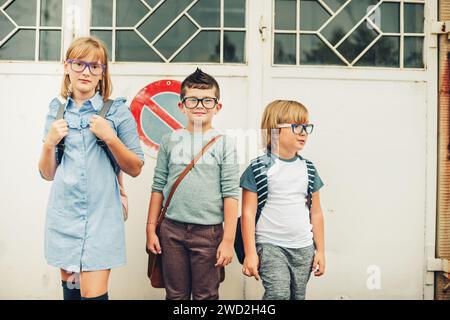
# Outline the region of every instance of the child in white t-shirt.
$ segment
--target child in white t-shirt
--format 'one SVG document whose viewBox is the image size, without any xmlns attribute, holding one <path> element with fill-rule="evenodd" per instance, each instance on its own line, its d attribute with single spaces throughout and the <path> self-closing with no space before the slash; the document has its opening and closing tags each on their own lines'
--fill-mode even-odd
<svg viewBox="0 0 450 320">
<path fill-rule="evenodd" d="M 308 121 L 308 110 L 301 104 L 294 101 L 277 100 L 267 105 L 262 118 L 263 141 L 267 149 L 267 153 L 253 160 L 241 177 L 240 185 L 243 189 L 242 204 L 242 233 L 245 255 L 243 266 L 243 273 L 248 276 L 254 276 L 258 281 L 261 276 L 265 290 L 263 299 L 283 300 L 290 299 L 301 300 L 305 299 L 306 286 L 313 268 L 316 276 L 321 276 L 325 269 L 323 216 L 319 196 L 319 189 L 324 185 L 313 164 L 298 154 L 306 144 L 307 138 L 314 128 Z"/>
</svg>

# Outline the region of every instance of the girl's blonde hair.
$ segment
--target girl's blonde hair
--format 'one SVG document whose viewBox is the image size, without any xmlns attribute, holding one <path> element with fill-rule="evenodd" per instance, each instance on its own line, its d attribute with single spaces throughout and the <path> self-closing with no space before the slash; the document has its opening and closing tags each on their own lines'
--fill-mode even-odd
<svg viewBox="0 0 450 320">
<path fill-rule="evenodd" d="M 110 77 L 108 61 L 108 52 L 105 44 L 97 38 L 93 37 L 81 37 L 74 40 L 68 49 L 64 60 L 71 59 L 81 59 L 92 53 L 94 54 L 94 60 L 106 65 L 105 71 L 102 78 L 99 82 L 97 89 L 105 102 L 110 97 L 112 89 L 112 85 Z M 70 88 L 70 80 L 69 75 L 64 75 L 60 95 L 66 99 L 71 95 Z"/>
<path fill-rule="evenodd" d="M 262 139 L 263 147 L 270 151 L 271 141 L 271 133 L 273 129 L 277 129 L 277 125 L 285 123 L 297 123 L 301 124 L 309 122 L 309 117 L 307 108 L 302 104 L 296 101 L 286 100 L 275 100 L 266 106 L 263 114 L 261 123 L 262 135 Z"/>
</svg>

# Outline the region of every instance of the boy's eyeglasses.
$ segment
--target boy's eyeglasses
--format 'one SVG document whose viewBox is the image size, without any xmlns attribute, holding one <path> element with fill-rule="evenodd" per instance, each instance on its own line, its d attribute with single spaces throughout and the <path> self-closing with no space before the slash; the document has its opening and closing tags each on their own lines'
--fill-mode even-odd
<svg viewBox="0 0 450 320">
<path fill-rule="evenodd" d="M 202 105 L 202 106 L 207 109 L 213 109 L 216 105 L 218 103 L 218 99 L 216 98 L 212 98 L 208 97 L 204 98 L 187 97 L 182 99 L 182 103 L 189 109 L 193 109 L 197 107 L 200 101 Z"/>
<path fill-rule="evenodd" d="M 311 134 L 313 130 L 314 126 L 313 124 L 280 124 L 276 126 L 278 127 L 276 128 L 286 128 L 291 127 L 293 133 L 296 134 L 301 134 L 304 132 L 306 132 L 306 134 Z"/>
<path fill-rule="evenodd" d="M 106 68 L 106 65 L 97 63 L 95 62 L 87 62 L 76 59 L 68 59 L 67 61 L 70 65 L 72 70 L 78 73 L 82 72 L 88 67 L 91 74 L 96 76 L 100 75 L 104 73 Z"/>
</svg>

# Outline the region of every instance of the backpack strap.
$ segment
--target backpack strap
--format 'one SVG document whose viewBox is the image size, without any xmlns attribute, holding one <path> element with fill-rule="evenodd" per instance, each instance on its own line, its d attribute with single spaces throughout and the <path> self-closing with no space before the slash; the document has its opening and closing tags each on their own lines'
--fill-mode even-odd
<svg viewBox="0 0 450 320">
<path fill-rule="evenodd" d="M 62 138 L 58 144 L 56 146 L 55 150 L 56 160 L 58 165 L 61 163 L 64 152 L 65 145 L 64 144 L 65 138 Z M 55 120 L 59 120 L 64 118 L 65 104 L 66 103 L 63 103 L 58 99 L 57 98 L 59 106 L 57 112 Z"/>
<path fill-rule="evenodd" d="M 120 170 L 120 168 L 112 153 L 107 146 L 105 142 L 98 138 L 97 139 L 97 144 L 104 150 L 107 155 L 110 162 L 116 174 L 119 174 Z M 104 102 L 102 107 L 99 113 L 99 116 L 106 119 L 106 116 L 110 109 L 114 101 L 110 99 L 109 99 L 105 102 Z"/>
<path fill-rule="evenodd" d="M 308 192 L 307 199 L 308 209 L 311 210 L 312 204 L 312 191 L 314 187 L 315 179 L 315 168 L 312 162 L 306 159 L 304 159 L 306 163 L 307 168 L 308 180 Z"/>
<path fill-rule="evenodd" d="M 258 202 L 257 211 L 255 219 L 255 224 L 257 223 L 260 217 L 263 208 L 266 202 L 267 198 L 268 191 L 267 170 L 267 165 L 271 159 L 267 155 L 263 155 L 251 161 L 252 170 L 255 178 L 257 189 L 257 198 Z"/>
<path fill-rule="evenodd" d="M 108 99 L 103 105 L 99 113 L 99 116 L 106 118 L 106 116 L 110 109 L 114 101 L 112 99 Z"/>
<path fill-rule="evenodd" d="M 104 141 L 97 138 L 97 144 L 105 151 L 112 166 L 117 175 L 120 171 L 120 168 L 117 163 L 114 157 Z M 57 163 L 60 164 L 63 156 L 65 147 L 64 142 L 65 138 L 63 138 L 58 144 L 55 149 Z M 108 99 L 103 105 L 98 115 L 105 118 L 111 107 L 114 100 Z M 65 104 L 58 100 L 59 105 L 55 120 L 63 119 L 64 115 L 65 108 Z"/>
</svg>

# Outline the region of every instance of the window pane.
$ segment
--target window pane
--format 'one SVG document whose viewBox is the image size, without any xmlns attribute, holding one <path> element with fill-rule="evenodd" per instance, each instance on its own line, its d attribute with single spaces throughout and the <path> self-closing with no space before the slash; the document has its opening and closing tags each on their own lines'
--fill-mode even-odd
<svg viewBox="0 0 450 320">
<path fill-rule="evenodd" d="M 197 31 L 197 27 L 187 18 L 184 16 L 178 20 L 155 44 L 155 48 L 163 54 L 167 58 L 171 57 L 174 52 L 181 46 Z"/>
<path fill-rule="evenodd" d="M 174 62 L 220 62 L 220 32 L 216 31 L 202 31 L 175 57 Z M 199 50 L 200 47 L 203 50 Z"/>
<path fill-rule="evenodd" d="M 296 65 L 296 34 L 275 34 L 274 51 L 274 64 L 281 64 Z"/>
<path fill-rule="evenodd" d="M 134 27 L 149 11 L 147 7 L 139 1 L 120 0 L 116 0 L 116 27 Z"/>
<path fill-rule="evenodd" d="M 39 60 L 46 61 L 59 61 L 61 58 L 61 31 L 40 31 L 40 45 Z"/>
<path fill-rule="evenodd" d="M 224 32 L 224 62 L 231 62 L 242 63 L 244 62 L 245 46 L 245 32 Z"/>
<path fill-rule="evenodd" d="M 383 36 L 372 47 L 355 65 L 358 66 L 366 66 L 389 67 L 399 67 L 399 54 L 400 42 L 399 37 Z"/>
<path fill-rule="evenodd" d="M 152 7 L 152 8 L 158 4 L 161 0 L 149 0 L 145 0 L 146 3 Z M 163 1 L 165 0 L 162 0 Z"/>
<path fill-rule="evenodd" d="M 245 0 L 224 0 L 224 27 L 245 27 Z"/>
<path fill-rule="evenodd" d="M 317 1 L 313 0 L 302 0 L 300 3 L 300 29 L 306 31 L 314 31 L 320 28 L 330 16 L 322 6 Z"/>
<path fill-rule="evenodd" d="M 96 37 L 103 41 L 106 44 L 108 51 L 109 58 L 111 59 L 112 49 L 112 32 L 110 31 L 105 31 L 91 30 L 91 35 Z"/>
<path fill-rule="evenodd" d="M 324 2 L 334 11 L 336 11 L 348 0 L 325 0 Z"/>
<path fill-rule="evenodd" d="M 424 6 L 421 4 L 410 4 L 404 3 L 404 32 L 409 33 L 423 33 L 424 29 Z"/>
<path fill-rule="evenodd" d="M 10 4 L 5 10 L 12 19 L 20 26 L 36 26 L 36 1 L 22 0 L 16 0 Z"/>
<path fill-rule="evenodd" d="M 423 57 L 423 45 L 424 41 L 423 37 L 404 37 L 404 68 L 424 68 Z"/>
<path fill-rule="evenodd" d="M 339 59 L 335 53 L 318 37 L 315 35 L 311 35 L 301 34 L 300 37 L 300 64 L 315 65 L 321 65 L 325 64 L 330 65 L 344 65 L 343 61 Z"/>
<path fill-rule="evenodd" d="M 116 61 L 154 61 L 161 62 L 162 60 L 137 34 L 133 31 L 116 31 Z"/>
<path fill-rule="evenodd" d="M 296 6 L 297 0 L 275 0 L 275 29 L 282 30 L 296 30 Z"/>
<path fill-rule="evenodd" d="M 377 26 L 384 32 L 389 33 L 400 33 L 400 3 L 384 3 L 380 5 L 380 12 L 379 17 L 380 21 L 374 21 Z"/>
<path fill-rule="evenodd" d="M 324 29 L 322 32 L 323 36 L 334 45 L 338 43 L 346 33 L 352 29 L 367 13 L 369 6 L 376 4 L 379 0 L 354 0 L 347 5 Z"/>
<path fill-rule="evenodd" d="M 92 0 L 92 7 L 91 26 L 98 27 L 112 27 L 112 18 L 113 0 Z"/>
<path fill-rule="evenodd" d="M 352 33 L 337 49 L 349 62 L 353 61 L 357 57 L 376 37 L 379 34 L 373 30 L 369 28 L 367 22 L 363 22 L 357 29 L 352 32 Z"/>
<path fill-rule="evenodd" d="M 220 0 L 201 0 L 195 4 L 189 11 L 190 16 L 202 27 L 220 27 Z"/>
<path fill-rule="evenodd" d="M 14 25 L 11 22 L 4 14 L 0 12 L 0 41 L 14 29 Z"/>
<path fill-rule="evenodd" d="M 55 26 L 60 27 L 61 25 L 62 7 L 62 1 L 60 0 L 41 0 L 41 9 L 40 22 L 41 26 Z"/>
<path fill-rule="evenodd" d="M 138 29 L 148 41 L 152 42 L 178 15 L 191 3 L 191 0 L 166 0 L 160 7 L 149 16 L 146 20 Z"/>
<path fill-rule="evenodd" d="M 36 32 L 33 30 L 19 30 L 16 34 L 5 43 L 0 49 L 0 60 L 35 60 L 35 38 Z"/>
</svg>

